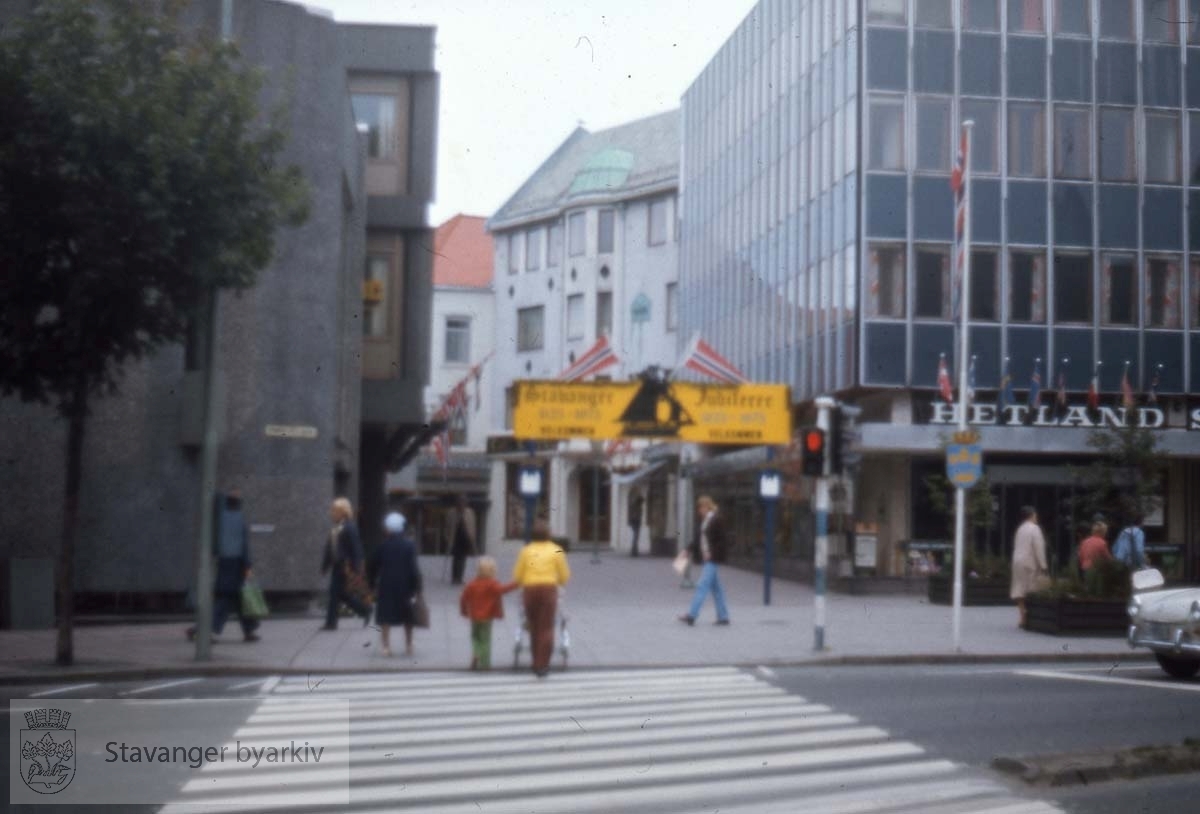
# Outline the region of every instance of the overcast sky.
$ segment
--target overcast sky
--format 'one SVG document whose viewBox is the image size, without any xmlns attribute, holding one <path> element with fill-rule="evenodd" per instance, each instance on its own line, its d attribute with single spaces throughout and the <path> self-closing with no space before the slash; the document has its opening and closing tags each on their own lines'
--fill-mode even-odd
<svg viewBox="0 0 1200 814">
<path fill-rule="evenodd" d="M 310 0 L 309 5 L 330 10 L 339 22 L 432 24 L 437 27 L 436 67 L 441 76 L 436 199 L 430 213 L 434 226 L 459 213 L 490 216 L 580 122 L 592 132 L 677 107 L 683 92 L 754 6 L 757 0 Z"/>
</svg>

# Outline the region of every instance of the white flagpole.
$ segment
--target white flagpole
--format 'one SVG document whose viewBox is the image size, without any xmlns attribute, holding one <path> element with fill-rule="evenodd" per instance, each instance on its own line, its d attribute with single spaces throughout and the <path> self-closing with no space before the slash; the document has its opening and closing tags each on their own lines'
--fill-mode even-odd
<svg viewBox="0 0 1200 814">
<path fill-rule="evenodd" d="M 958 431 L 963 432 L 967 431 L 969 335 L 968 331 L 970 294 L 971 200 L 971 152 L 973 120 L 967 120 L 962 123 L 966 147 L 963 162 L 962 194 L 963 198 L 962 276 L 959 305 L 960 311 L 960 352 L 958 358 L 959 388 Z M 966 509 L 965 488 L 955 487 L 956 517 L 954 553 L 953 598 L 953 647 L 956 652 L 960 651 L 965 539 L 966 533 Z"/>
</svg>

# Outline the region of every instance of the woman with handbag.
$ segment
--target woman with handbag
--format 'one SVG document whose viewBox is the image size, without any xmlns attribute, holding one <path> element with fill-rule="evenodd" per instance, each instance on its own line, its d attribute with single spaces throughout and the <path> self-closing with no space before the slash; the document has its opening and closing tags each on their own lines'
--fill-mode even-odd
<svg viewBox="0 0 1200 814">
<path fill-rule="evenodd" d="M 364 619 L 364 626 L 369 623 L 371 611 L 370 600 L 363 571 L 363 550 L 359 534 L 353 518 L 353 507 L 347 498 L 338 498 L 331 503 L 330 516 L 333 524 L 325 546 L 321 572 L 330 574 L 329 597 L 326 620 L 323 630 L 335 630 L 337 626 L 338 610 L 343 602 Z"/>
<path fill-rule="evenodd" d="M 405 630 L 405 656 L 411 656 L 413 627 L 418 623 L 414 609 L 415 603 L 422 602 L 422 582 L 415 543 L 404 532 L 406 521 L 403 515 L 393 511 L 385 519 L 386 537 L 374 557 L 372 570 L 376 592 L 376 623 L 380 625 L 382 649 L 384 656 L 391 656 L 390 633 L 392 625 L 403 625 Z"/>
<path fill-rule="evenodd" d="M 1049 581 L 1045 539 L 1039 526 L 1036 510 L 1031 506 L 1022 506 L 1020 512 L 1022 522 L 1015 535 L 1014 543 L 1010 597 L 1015 600 L 1019 611 L 1019 627 L 1024 628 L 1026 624 L 1026 614 L 1025 595 L 1049 587 Z"/>
</svg>

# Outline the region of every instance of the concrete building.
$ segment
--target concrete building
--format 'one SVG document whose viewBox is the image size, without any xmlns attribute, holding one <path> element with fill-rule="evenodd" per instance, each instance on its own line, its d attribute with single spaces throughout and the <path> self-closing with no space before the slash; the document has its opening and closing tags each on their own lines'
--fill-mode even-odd
<svg viewBox="0 0 1200 814">
<path fill-rule="evenodd" d="M 322 585 L 317 571 L 332 497 L 344 494 L 362 506 L 364 526 L 377 525 L 383 502 L 384 469 L 424 419 L 419 393 L 427 378 L 428 260 L 423 249 L 425 206 L 431 198 L 437 78 L 433 71 L 433 29 L 384 26 L 342 26 L 297 4 L 272 2 L 235 3 L 232 33 L 246 63 L 266 69 L 265 104 L 290 99 L 289 140 L 282 160 L 300 167 L 310 186 L 311 215 L 305 224 L 278 234 L 274 258 L 251 290 L 221 297 L 217 372 L 222 404 L 217 488 L 241 490 L 251 526 L 255 570 L 264 587 L 277 597 L 307 598 Z M 190 346 L 167 347 L 124 371 L 117 396 L 94 400 L 84 453 L 80 536 L 76 574 L 81 608 L 129 609 L 181 607 L 192 578 L 198 517 L 200 420 L 199 357 Z M 0 558 L 53 558 L 60 536 L 65 429 L 53 411 L 4 399 L 0 404 L 0 477 L 10 509 L 0 514 Z M 358 131 L 352 87 L 396 98 L 390 121 L 380 108 L 364 134 Z M 218 0 L 197 0 L 185 10 L 190 24 L 218 30 L 220 11 Z"/>
<path fill-rule="evenodd" d="M 676 196 L 679 166 L 679 112 L 673 111 L 593 133 L 579 126 L 487 222 L 495 241 L 496 347 L 491 426 L 511 431 L 510 390 L 515 379 L 554 379 L 606 333 L 621 363 L 601 375 L 623 380 L 651 366 L 670 368 L 676 363 L 680 344 L 676 320 L 678 247 Z M 617 526 L 623 516 L 625 491 L 611 489 L 610 464 L 602 449 L 577 441 L 545 456 L 548 476 L 543 509 L 548 511 L 553 533 L 583 545 L 623 545 Z M 493 473 L 489 542 L 522 536 L 525 510 L 516 490 L 520 455 L 500 441 L 492 450 L 511 450 L 497 459 Z M 674 534 L 673 477 L 663 470 L 641 487 L 649 490 L 647 517 L 653 518 L 652 535 L 663 536 Z"/>
<path fill-rule="evenodd" d="M 812 398 L 829 393 L 862 406 L 864 466 L 841 509 L 856 523 L 877 529 L 878 544 L 868 572 L 902 576 L 922 541 L 946 541 L 948 523 L 929 504 L 923 480 L 943 467 L 940 445 L 954 414 L 936 402 L 939 359 L 958 370 L 950 301 L 954 203 L 948 182 L 962 119 L 974 119 L 970 339 L 978 399 L 970 420 L 981 426 L 986 468 L 999 518 L 985 545 L 1005 557 L 1022 503 L 1037 507 L 1056 563 L 1066 565 L 1076 540 L 1072 465 L 1091 461 L 1089 425 L 1121 422 L 1116 403 L 1126 382 L 1171 462 L 1162 505 L 1145 524 L 1164 564 L 1176 574 L 1195 576 L 1200 559 L 1200 517 L 1187 497 L 1199 474 L 1200 443 L 1191 395 L 1200 376 L 1200 230 L 1197 224 L 1200 105 L 1200 17 L 1182 12 L 1180 2 L 876 0 L 762 0 L 690 87 L 682 103 L 680 327 L 685 334 L 698 328 L 754 379 L 790 383 L 800 421 L 812 421 Z M 798 561 L 812 557 L 806 499 L 801 491 L 785 513 L 785 550 Z M 724 489 L 747 529 L 761 528 L 749 473 Z M 852 543 L 841 535 L 834 542 L 836 569 L 845 576 L 855 572 Z M 1025 409 L 1035 374 L 1045 390 L 1040 409 Z M 1006 375 L 1015 387 L 1017 404 L 996 409 Z M 1107 412 L 1085 408 L 1093 375 Z"/>
</svg>

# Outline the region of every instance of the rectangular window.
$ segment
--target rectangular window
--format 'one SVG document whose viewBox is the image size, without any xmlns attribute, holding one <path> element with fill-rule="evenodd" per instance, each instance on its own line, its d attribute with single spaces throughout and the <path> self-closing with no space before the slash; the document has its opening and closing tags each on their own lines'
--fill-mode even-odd
<svg viewBox="0 0 1200 814">
<path fill-rule="evenodd" d="M 613 252 L 614 246 L 614 212 L 610 209 L 605 209 L 598 212 L 598 221 L 597 250 L 599 254 L 608 254 Z"/>
<path fill-rule="evenodd" d="M 363 305 L 363 336 L 377 338 L 386 337 L 389 331 L 388 308 L 390 282 L 391 256 L 386 254 L 367 254 L 364 272 Z"/>
<path fill-rule="evenodd" d="M 1041 33 L 1045 30 L 1044 19 L 1044 10 L 1042 0 L 1008 0 L 1008 23 L 1009 31 L 1013 33 Z"/>
<path fill-rule="evenodd" d="M 1138 299 L 1135 257 L 1131 255 L 1105 255 L 1103 263 L 1103 299 L 1102 316 L 1104 325 L 1135 325 L 1136 313 L 1136 304 Z"/>
<path fill-rule="evenodd" d="M 507 267 L 509 274 L 515 274 L 519 269 L 519 234 L 514 232 L 509 234 L 507 240 Z"/>
<path fill-rule="evenodd" d="M 1180 262 L 1178 257 L 1146 257 L 1146 283 L 1147 291 L 1145 311 L 1145 326 L 1149 328 L 1178 329 L 1181 325 L 1181 279 Z"/>
<path fill-rule="evenodd" d="M 1009 174 L 1013 176 L 1038 177 L 1045 177 L 1045 155 L 1044 106 L 1040 104 L 1018 103 L 1009 103 L 1008 136 L 1008 148 Z"/>
<path fill-rule="evenodd" d="M 905 25 L 907 21 L 905 12 L 906 0 L 867 0 L 867 23 L 873 23 L 895 25 Z"/>
<path fill-rule="evenodd" d="M 555 268 L 560 265 L 562 254 L 563 231 L 561 223 L 556 222 L 550 225 L 548 230 L 547 263 L 547 268 Z"/>
<path fill-rule="evenodd" d="M 1010 293 L 1010 321 L 1040 323 L 1045 321 L 1045 301 L 1046 283 L 1044 255 L 1025 251 L 1011 251 L 1009 255 Z"/>
<path fill-rule="evenodd" d="M 647 241 L 649 245 L 660 245 L 667 242 L 668 207 L 668 199 L 662 198 L 650 202 L 648 209 L 648 224 Z"/>
<path fill-rule="evenodd" d="M 971 252 L 971 267 L 970 316 L 971 320 L 994 321 L 998 319 L 997 309 L 998 295 L 997 255 L 995 251 L 983 250 Z"/>
<path fill-rule="evenodd" d="M 916 267 L 914 316 L 918 318 L 948 319 L 950 315 L 950 292 L 949 265 L 950 255 L 948 249 L 918 248 L 915 253 Z"/>
<path fill-rule="evenodd" d="M 1090 36 L 1090 4 L 1084 0 L 1054 0 L 1054 9 L 1055 33 L 1060 35 L 1081 36 Z"/>
<path fill-rule="evenodd" d="M 452 364 L 467 364 L 470 360 L 470 319 L 466 317 L 447 317 L 445 325 L 445 362 Z"/>
<path fill-rule="evenodd" d="M 518 309 L 517 316 L 517 351 L 528 351 L 541 350 L 544 346 L 544 306 L 539 306 Z"/>
<path fill-rule="evenodd" d="M 914 0 L 915 6 L 914 22 L 917 26 L 943 28 L 948 28 L 952 27 L 952 21 L 950 0 Z"/>
<path fill-rule="evenodd" d="M 873 97 L 870 102 L 870 153 L 868 163 L 869 169 L 904 170 L 904 99 L 885 97 Z"/>
<path fill-rule="evenodd" d="M 1194 186 L 1200 179 L 1200 113 L 1189 112 L 1190 128 L 1189 138 L 1190 142 L 1189 148 L 1190 159 L 1188 176 Z"/>
<path fill-rule="evenodd" d="M 678 326 L 678 287 L 677 283 L 667 283 L 666 288 L 665 302 L 666 320 L 666 331 L 671 332 L 677 331 Z"/>
<path fill-rule="evenodd" d="M 1123 40 L 1134 40 L 1133 3 L 1128 0 L 1099 0 L 1100 28 L 1100 37 L 1105 38 Z"/>
<path fill-rule="evenodd" d="M 532 271 L 540 269 L 541 261 L 541 239 L 542 231 L 539 227 L 526 232 L 525 249 L 525 270 Z"/>
<path fill-rule="evenodd" d="M 396 97 L 389 94 L 372 94 L 354 93 L 351 100 L 356 123 L 367 128 L 367 154 L 369 159 L 378 160 L 390 160 L 396 158 L 397 146 L 397 136 Z"/>
<path fill-rule="evenodd" d="M 969 29 L 989 31 L 998 31 L 1000 27 L 999 9 L 997 0 L 964 0 L 964 26 Z"/>
<path fill-rule="evenodd" d="M 1143 20 L 1143 36 L 1146 41 L 1178 42 L 1179 24 L 1181 18 L 1179 0 L 1143 0 L 1144 15 Z"/>
<path fill-rule="evenodd" d="M 612 330 L 613 316 L 613 296 L 611 292 L 597 292 L 596 309 L 596 335 L 611 334 Z"/>
<path fill-rule="evenodd" d="M 1192 315 L 1191 325 L 1194 326 L 1200 325 L 1200 259 L 1193 254 L 1190 263 L 1190 271 L 1191 285 L 1190 290 L 1191 302 L 1189 309 Z"/>
<path fill-rule="evenodd" d="M 1100 171 L 1101 181 L 1136 181 L 1134 123 L 1134 110 L 1130 108 L 1101 108 L 1099 129 Z"/>
<path fill-rule="evenodd" d="M 949 173 L 951 169 L 951 123 L 950 102 L 949 98 L 925 97 L 917 97 L 916 102 L 917 130 L 917 152 L 916 161 L 918 170 Z"/>
<path fill-rule="evenodd" d="M 1091 178 L 1090 164 L 1091 126 L 1089 109 L 1055 106 L 1055 178 Z"/>
<path fill-rule="evenodd" d="M 1146 179 L 1147 183 L 1163 183 L 1176 184 L 1180 182 L 1179 114 L 1165 111 L 1145 112 Z"/>
<path fill-rule="evenodd" d="M 1090 323 L 1092 319 L 1092 267 L 1090 254 L 1068 254 L 1060 253 L 1054 255 L 1055 293 L 1055 321 L 1059 323 Z"/>
<path fill-rule="evenodd" d="M 962 118 L 973 120 L 975 124 L 972 130 L 971 161 L 972 172 L 986 174 L 999 172 L 999 164 L 997 138 L 998 122 L 998 102 L 971 99 L 961 101 Z"/>
<path fill-rule="evenodd" d="M 1188 40 L 1190 44 L 1200 43 L 1200 0 L 1189 0 L 1188 9 Z"/>
<path fill-rule="evenodd" d="M 869 293 L 867 315 L 873 317 L 901 318 L 905 317 L 905 294 L 904 249 L 899 246 L 872 246 L 869 255 L 869 264 L 867 284 Z"/>
<path fill-rule="evenodd" d="M 584 294 L 573 294 L 568 296 L 567 301 L 567 340 L 574 340 L 583 339 L 586 333 L 586 329 L 584 309 Z"/>
<path fill-rule="evenodd" d="M 586 251 L 586 212 L 576 212 L 568 216 L 568 247 L 569 255 L 573 257 L 585 255 Z"/>
</svg>

